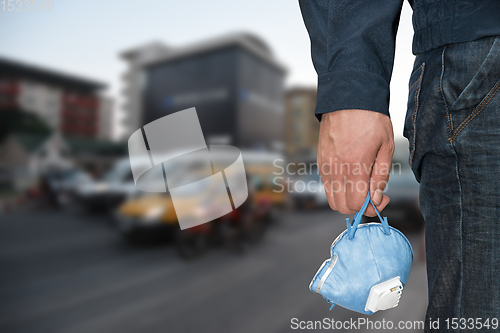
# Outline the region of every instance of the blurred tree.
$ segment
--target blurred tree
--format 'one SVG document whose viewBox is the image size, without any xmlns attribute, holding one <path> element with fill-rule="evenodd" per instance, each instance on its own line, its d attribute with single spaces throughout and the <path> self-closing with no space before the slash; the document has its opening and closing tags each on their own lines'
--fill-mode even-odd
<svg viewBox="0 0 500 333">
<path fill-rule="evenodd" d="M 52 131 L 48 125 L 37 115 L 18 108 L 8 108 L 0 111 L 0 141 L 4 140 L 10 133 L 24 133 L 42 135 L 49 135 Z"/>
</svg>

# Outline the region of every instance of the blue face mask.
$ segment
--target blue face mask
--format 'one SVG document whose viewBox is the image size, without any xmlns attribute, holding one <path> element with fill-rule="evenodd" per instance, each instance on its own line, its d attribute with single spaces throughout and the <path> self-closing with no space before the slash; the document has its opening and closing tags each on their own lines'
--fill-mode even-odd
<svg viewBox="0 0 500 333">
<path fill-rule="evenodd" d="M 377 311 L 384 310 L 397 306 L 404 287 L 409 277 L 413 256 L 413 252 L 410 244 L 406 237 L 398 230 L 388 225 L 387 218 L 382 218 L 368 195 L 360 211 L 356 213 L 352 225 L 347 218 L 347 229 L 336 238 L 330 247 L 331 258 L 326 260 L 315 275 L 309 286 L 310 290 L 320 294 L 333 306 L 337 304 L 347 309 L 365 314 L 372 314 Z M 360 224 L 362 216 L 370 202 L 374 206 L 381 223 L 374 223 Z"/>
</svg>

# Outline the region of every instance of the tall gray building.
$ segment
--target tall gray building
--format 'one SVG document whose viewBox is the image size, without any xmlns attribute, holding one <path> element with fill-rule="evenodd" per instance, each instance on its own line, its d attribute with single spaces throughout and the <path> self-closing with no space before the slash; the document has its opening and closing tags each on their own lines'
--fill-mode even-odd
<svg viewBox="0 0 500 333">
<path fill-rule="evenodd" d="M 274 57 L 269 47 L 259 38 L 249 34 L 241 33 L 229 35 L 180 48 L 171 48 L 158 44 L 150 45 L 146 48 L 125 53 L 130 60 L 133 53 L 135 66 L 131 66 L 125 77 L 128 86 L 125 91 L 128 101 L 126 105 L 128 134 L 145 124 L 166 115 L 191 107 L 196 107 L 202 128 L 209 143 L 225 143 L 247 148 L 277 148 L 283 145 L 284 133 L 284 118 L 283 89 L 285 69 Z M 144 55 L 149 53 L 149 59 L 140 62 L 134 59 L 148 57 Z"/>
</svg>

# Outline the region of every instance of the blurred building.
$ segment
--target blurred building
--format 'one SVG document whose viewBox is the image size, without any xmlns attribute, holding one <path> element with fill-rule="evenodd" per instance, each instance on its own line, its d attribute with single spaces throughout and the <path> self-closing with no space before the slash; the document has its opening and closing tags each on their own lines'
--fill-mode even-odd
<svg viewBox="0 0 500 333">
<path fill-rule="evenodd" d="M 124 99 L 123 109 L 125 118 L 123 119 L 122 123 L 125 128 L 125 132 L 126 140 L 136 130 L 141 126 L 142 122 L 143 106 L 143 102 L 142 98 L 144 81 L 144 68 L 148 63 L 159 60 L 168 52 L 169 48 L 165 45 L 159 42 L 154 42 L 125 51 L 120 55 L 126 61 L 128 66 L 127 70 L 122 77 L 123 83 L 125 87 L 122 91 Z"/>
<path fill-rule="evenodd" d="M 94 138 L 111 138 L 113 134 L 113 103 L 110 98 L 101 95 L 101 91 L 105 88 L 104 84 L 55 71 L 6 59 L 0 59 L 0 109 L 12 109 L 19 108 L 36 114 L 40 117 L 53 129 L 65 136 L 72 136 Z"/>
<path fill-rule="evenodd" d="M 319 131 L 319 123 L 314 113 L 316 102 L 316 89 L 308 87 L 297 87 L 288 90 L 285 95 L 285 116 L 286 120 L 285 141 L 285 150 L 288 157 L 291 160 L 303 161 L 316 160 Z"/>
<path fill-rule="evenodd" d="M 233 144 L 239 147 L 280 149 L 283 145 L 284 131 L 283 85 L 285 70 L 282 64 L 276 60 L 268 46 L 259 38 L 250 34 L 241 33 L 228 35 L 183 47 L 175 48 L 156 43 L 124 52 L 121 56 L 129 62 L 129 68 L 124 77 L 126 87 L 124 91 L 126 101 L 125 105 L 127 136 L 141 126 L 163 116 L 191 107 L 196 107 L 202 128 L 208 143 Z"/>
</svg>

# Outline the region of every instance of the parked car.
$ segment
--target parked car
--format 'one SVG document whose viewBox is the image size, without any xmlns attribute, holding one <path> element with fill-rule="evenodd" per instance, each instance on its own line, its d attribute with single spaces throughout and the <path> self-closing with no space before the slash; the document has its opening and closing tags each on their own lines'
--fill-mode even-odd
<svg viewBox="0 0 500 333">
<path fill-rule="evenodd" d="M 322 207 L 328 207 L 328 202 L 325 191 L 324 185 L 319 174 L 313 171 L 312 173 L 301 175 L 297 175 L 291 179 L 292 183 L 290 194 L 294 207 L 305 209 L 314 209 Z"/>
<path fill-rule="evenodd" d="M 74 196 L 75 192 L 78 187 L 92 182 L 92 179 L 89 174 L 82 170 L 74 168 L 67 168 L 69 169 L 52 170 L 48 171 L 41 175 L 47 196 L 48 194 L 53 205 L 59 207 L 68 205 Z"/>
<path fill-rule="evenodd" d="M 116 162 L 112 169 L 100 179 L 79 184 L 75 189 L 74 199 L 78 205 L 89 211 L 108 211 L 115 208 L 123 202 L 127 197 L 132 196 L 139 191 L 135 187 L 129 160 L 130 159 L 126 158 Z"/>
<path fill-rule="evenodd" d="M 132 197 L 119 207 L 116 213 L 117 225 L 124 238 L 133 242 L 150 238 L 160 237 L 173 238 L 180 255 L 185 258 L 193 258 L 203 253 L 210 244 L 215 244 L 232 246 L 239 244 L 243 241 L 255 242 L 263 236 L 266 225 L 280 215 L 279 210 L 284 208 L 286 201 L 286 191 L 276 191 L 276 185 L 273 181 L 273 166 L 274 154 L 254 153 L 243 153 L 246 174 L 248 181 L 249 196 L 245 202 L 238 208 L 216 220 L 187 229 L 181 231 L 172 199 L 169 193 L 157 194 L 144 194 Z M 210 189 L 191 187 L 189 191 L 182 193 L 181 197 L 176 197 L 176 204 L 189 208 L 181 210 L 196 217 L 205 214 L 210 214 L 210 206 L 199 207 L 199 203 L 208 200 L 213 200 Z"/>
</svg>

